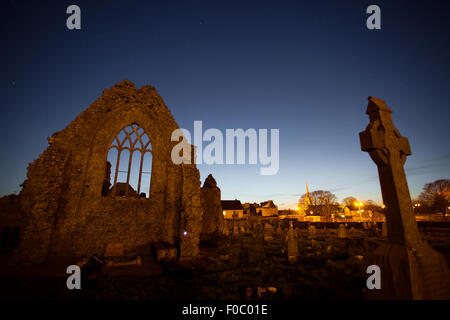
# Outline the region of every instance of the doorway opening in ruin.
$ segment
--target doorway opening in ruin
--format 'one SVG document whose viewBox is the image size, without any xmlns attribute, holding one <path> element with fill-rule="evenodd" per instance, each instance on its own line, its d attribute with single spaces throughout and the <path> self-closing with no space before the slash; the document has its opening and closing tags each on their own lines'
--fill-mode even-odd
<svg viewBox="0 0 450 320">
<path fill-rule="evenodd" d="M 7 226 L 3 228 L 0 238 L 0 249 L 5 249 L 7 246 L 10 235 L 10 230 L 9 226 Z"/>
<path fill-rule="evenodd" d="M 104 195 L 110 195 L 123 197 L 148 198 L 150 193 L 150 188 L 152 164 L 152 151 L 150 141 L 143 128 L 134 123 L 121 129 L 112 142 L 108 149 L 107 161 L 105 173 L 105 180 L 102 193 Z"/>
<path fill-rule="evenodd" d="M 10 248 L 14 248 L 18 245 L 19 241 L 20 233 L 20 228 L 17 226 L 15 226 L 12 231 L 11 236 L 9 240 L 9 244 Z"/>
</svg>

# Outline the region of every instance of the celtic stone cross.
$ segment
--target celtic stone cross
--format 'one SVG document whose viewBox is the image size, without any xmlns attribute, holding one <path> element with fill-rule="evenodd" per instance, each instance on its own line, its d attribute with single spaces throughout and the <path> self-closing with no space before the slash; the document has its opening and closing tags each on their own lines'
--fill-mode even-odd
<svg viewBox="0 0 450 320">
<path fill-rule="evenodd" d="M 386 215 L 389 242 L 394 243 L 403 244 L 412 243 L 421 239 L 411 205 L 411 199 L 403 166 L 407 156 L 411 154 L 408 138 L 402 137 L 392 121 L 390 108 L 386 105 L 384 101 L 373 97 L 369 97 L 369 102 L 366 113 L 369 114 L 370 122 L 365 131 L 360 133 L 361 149 L 369 153 L 372 159 L 377 164 L 383 200 L 386 207 L 387 214 Z"/>
</svg>

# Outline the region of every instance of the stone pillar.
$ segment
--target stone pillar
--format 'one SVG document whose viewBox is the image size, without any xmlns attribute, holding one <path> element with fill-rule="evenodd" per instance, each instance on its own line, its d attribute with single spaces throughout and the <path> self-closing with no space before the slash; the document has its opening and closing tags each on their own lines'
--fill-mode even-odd
<svg viewBox="0 0 450 320">
<path fill-rule="evenodd" d="M 411 199 L 403 166 L 407 156 L 411 154 L 409 143 L 407 138 L 401 136 L 391 119 L 391 111 L 384 101 L 370 96 L 366 113 L 370 116 L 370 122 L 365 131 L 360 133 L 361 150 L 368 153 L 377 166 L 378 170 L 383 200 L 386 207 L 386 219 L 388 242 L 376 250 L 373 264 L 380 265 L 382 282 L 380 290 L 373 290 L 370 294 L 371 298 L 392 299 L 449 299 L 449 275 L 448 268 L 445 258 L 431 247 L 421 238 L 412 209 Z"/>
<path fill-rule="evenodd" d="M 223 212 L 221 204 L 221 193 L 213 176 L 210 174 L 205 180 L 203 187 L 201 188 L 202 200 L 203 211 L 202 228 L 202 235 L 220 234 L 223 229 L 224 221 Z"/>
</svg>

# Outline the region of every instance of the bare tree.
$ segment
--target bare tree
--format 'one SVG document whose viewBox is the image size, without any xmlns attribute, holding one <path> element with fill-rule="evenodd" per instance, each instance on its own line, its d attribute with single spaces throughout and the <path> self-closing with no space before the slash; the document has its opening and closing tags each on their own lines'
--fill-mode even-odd
<svg viewBox="0 0 450 320">
<path fill-rule="evenodd" d="M 450 179 L 440 179 L 442 180 L 437 180 L 433 182 L 425 184 L 423 188 L 423 192 L 420 194 L 418 199 L 426 205 L 430 206 L 436 211 L 441 212 L 445 215 L 447 208 L 450 204 Z"/>
<path fill-rule="evenodd" d="M 350 196 L 348 197 L 347 197 L 342 200 L 343 204 L 344 204 L 349 207 L 352 208 L 354 207 L 355 202 L 359 201 L 354 197 Z"/>
<path fill-rule="evenodd" d="M 319 190 L 308 193 L 311 200 L 311 208 L 314 208 L 315 211 L 319 211 L 322 215 L 327 216 L 331 216 L 331 209 L 336 205 L 337 199 L 335 195 L 329 191 Z M 307 195 L 305 194 L 301 196 L 299 203 L 304 203 L 304 199 Z"/>
</svg>

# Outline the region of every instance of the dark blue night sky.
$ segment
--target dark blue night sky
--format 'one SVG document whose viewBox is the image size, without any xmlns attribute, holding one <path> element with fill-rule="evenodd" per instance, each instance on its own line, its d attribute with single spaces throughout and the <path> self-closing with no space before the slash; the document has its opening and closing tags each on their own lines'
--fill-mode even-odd
<svg viewBox="0 0 450 320">
<path fill-rule="evenodd" d="M 2 1 L 0 17 L 1 29 L 1 66 L 0 87 L 1 101 L 0 132 L 2 149 L 0 195 L 20 191 L 19 186 L 26 177 L 26 166 L 47 147 L 47 137 L 62 129 L 101 95 L 103 89 L 127 78 L 139 87 L 147 84 L 155 86 L 181 127 L 193 130 L 193 120 L 202 120 L 204 129 L 249 128 L 280 128 L 280 170 L 276 176 L 260 176 L 259 165 L 200 166 L 202 181 L 211 172 L 222 190 L 222 198 L 256 202 L 272 199 L 281 207 L 295 207 L 298 197 L 305 192 L 306 181 L 311 190 L 323 189 L 332 191 L 341 199 L 347 196 L 380 201 L 381 197 L 376 167 L 368 155 L 360 150 L 358 133 L 365 129 L 369 119 L 365 113 L 368 95 L 384 99 L 393 111 L 394 122 L 402 134 L 409 138 L 413 154 L 406 162 L 408 182 L 413 196 L 417 196 L 424 183 L 450 177 L 449 103 L 450 99 L 450 2 L 444 1 L 178 1 L 110 1 Z M 66 7 L 76 3 L 82 11 L 82 30 L 69 31 L 66 27 Z M 381 7 L 382 29 L 371 31 L 366 28 L 366 8 L 373 3 Z"/>
</svg>

